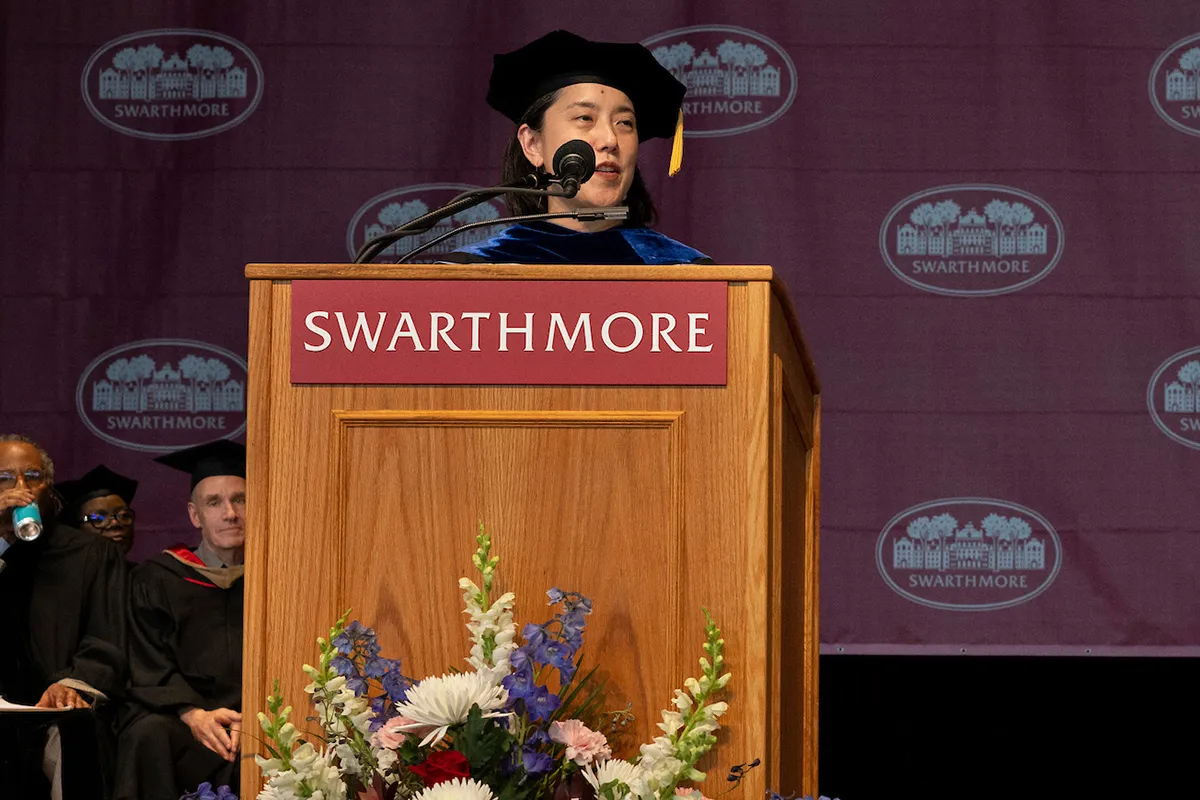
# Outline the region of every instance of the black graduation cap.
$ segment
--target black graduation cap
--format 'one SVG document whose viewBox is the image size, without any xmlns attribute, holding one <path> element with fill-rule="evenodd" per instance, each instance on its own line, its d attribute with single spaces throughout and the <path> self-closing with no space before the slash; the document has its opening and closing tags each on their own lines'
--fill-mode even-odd
<svg viewBox="0 0 1200 800">
<path fill-rule="evenodd" d="M 80 478 L 57 483 L 55 487 L 63 499 L 65 509 L 77 509 L 89 500 L 111 494 L 119 496 L 127 505 L 132 503 L 139 481 L 117 473 L 102 464 L 88 471 Z"/>
<path fill-rule="evenodd" d="M 163 455 L 153 459 L 157 462 L 191 474 L 191 486 L 193 490 L 199 482 L 209 477 L 230 475 L 244 478 L 246 474 L 246 450 L 245 445 L 225 439 L 221 439 Z"/>
<path fill-rule="evenodd" d="M 494 55 L 487 103 L 518 125 L 534 102 L 546 94 L 576 83 L 600 83 L 620 90 L 630 97 L 636 114 L 639 140 L 674 137 L 670 174 L 678 172 L 682 157 L 682 101 L 687 88 L 658 62 L 646 47 L 638 43 L 595 42 L 564 30 L 555 30 L 512 52 Z"/>
</svg>

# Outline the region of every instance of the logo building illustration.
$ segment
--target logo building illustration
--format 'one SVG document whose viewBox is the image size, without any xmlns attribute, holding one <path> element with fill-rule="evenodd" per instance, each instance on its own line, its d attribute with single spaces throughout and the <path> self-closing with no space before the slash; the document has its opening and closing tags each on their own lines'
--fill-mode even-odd
<svg viewBox="0 0 1200 800">
<path fill-rule="evenodd" d="M 1192 448 L 1200 449 L 1200 346 L 1179 352 L 1165 360 L 1153 374 L 1147 388 L 1147 405 L 1155 425 L 1172 440 Z"/>
<path fill-rule="evenodd" d="M 153 452 L 164 452 L 220 438 L 232 438 L 245 430 L 246 363 L 242 358 L 223 348 L 194 340 L 162 339 L 139 341 L 111 349 L 92 361 L 81 376 L 76 391 L 77 410 L 86 426 L 101 439 L 125 448 Z"/>
<path fill-rule="evenodd" d="M 656 35 L 643 42 L 657 60 L 688 88 L 682 107 L 685 117 L 684 134 L 695 137 L 732 135 L 765 126 L 779 118 L 793 102 L 796 92 L 796 69 L 785 50 L 765 36 L 744 28 L 717 25 L 682 28 Z"/>
<path fill-rule="evenodd" d="M 876 549 L 877 568 L 888 586 L 907 600 L 932 608 L 970 611 L 993 610 L 1025 603 L 1044 591 L 1053 582 L 1061 567 L 1061 545 L 1056 531 L 1043 516 L 1018 504 L 997 499 L 968 497 L 937 500 L 919 504 L 896 515 L 882 530 Z"/>
<path fill-rule="evenodd" d="M 360 207 L 353 217 L 348 228 L 346 246 L 351 259 L 366 241 L 427 213 L 451 200 L 457 194 L 477 187 L 466 184 L 450 183 L 434 183 L 403 187 L 376 196 Z M 397 258 L 411 250 L 440 236 L 461 225 L 492 220 L 501 220 L 503 206 L 498 199 L 465 210 L 439 222 L 431 230 L 418 236 L 404 238 L 393 244 L 381 253 L 378 259 Z M 417 256 L 417 260 L 430 260 L 464 246 L 489 239 L 502 230 L 503 225 L 498 223 L 461 232 L 429 248 Z"/>
<path fill-rule="evenodd" d="M 243 122 L 259 104 L 263 89 L 262 69 L 255 55 L 240 42 L 216 32 L 186 29 L 164 29 L 135 33 L 110 42 L 95 51 L 82 72 L 82 91 L 84 100 L 95 117 L 109 127 L 126 134 L 142 138 L 172 140 L 199 138 L 227 130 Z"/>
<path fill-rule="evenodd" d="M 1149 82 L 1149 95 L 1153 106 L 1160 117 L 1177 130 L 1200 137 L 1200 33 L 1176 42 L 1160 55 L 1151 70 Z"/>
<path fill-rule="evenodd" d="M 1061 221 L 1050 206 L 1034 195 L 1016 188 L 984 184 L 936 187 L 916 193 L 896 204 L 885 218 L 879 234 L 880 252 L 890 270 L 905 283 L 932 293 L 953 296 L 987 296 L 1004 294 L 1024 289 L 1045 278 L 1061 257 L 1064 239 Z"/>
</svg>

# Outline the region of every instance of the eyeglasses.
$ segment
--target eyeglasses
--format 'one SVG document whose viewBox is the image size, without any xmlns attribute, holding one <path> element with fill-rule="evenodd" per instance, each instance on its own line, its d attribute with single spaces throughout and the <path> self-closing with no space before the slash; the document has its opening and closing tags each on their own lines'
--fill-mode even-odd
<svg viewBox="0 0 1200 800">
<path fill-rule="evenodd" d="M 89 524 L 97 528 L 101 528 L 108 527 L 114 524 L 118 525 L 127 526 L 133 523 L 135 519 L 135 514 L 133 510 L 128 508 L 123 508 L 110 515 L 102 513 L 94 513 L 83 515 L 80 519 L 80 524 Z"/>
<path fill-rule="evenodd" d="M 46 476 L 41 470 L 35 469 L 31 469 L 18 473 L 7 471 L 0 472 L 0 490 L 5 490 L 13 488 L 17 485 L 19 478 L 23 478 L 26 486 L 30 488 L 38 488 L 45 484 L 46 480 Z"/>
</svg>

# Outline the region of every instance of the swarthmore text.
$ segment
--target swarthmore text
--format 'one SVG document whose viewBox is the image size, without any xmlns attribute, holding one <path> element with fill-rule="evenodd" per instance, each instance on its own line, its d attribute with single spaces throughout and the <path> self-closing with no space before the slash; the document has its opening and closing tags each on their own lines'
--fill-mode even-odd
<svg viewBox="0 0 1200 800">
<path fill-rule="evenodd" d="M 592 313 L 528 312 L 518 314 L 471 311 L 454 314 L 436 311 L 414 315 L 407 311 L 352 312 L 316 310 L 306 314 L 304 350 L 321 353 L 332 347 L 354 353 L 356 349 L 410 352 L 464 351 L 475 352 L 543 351 L 596 352 L 598 348 L 615 353 L 646 352 L 709 353 L 713 348 L 706 331 L 708 312 L 682 315 L 658 312 L 633 313 L 625 311 L 593 317 Z"/>
</svg>

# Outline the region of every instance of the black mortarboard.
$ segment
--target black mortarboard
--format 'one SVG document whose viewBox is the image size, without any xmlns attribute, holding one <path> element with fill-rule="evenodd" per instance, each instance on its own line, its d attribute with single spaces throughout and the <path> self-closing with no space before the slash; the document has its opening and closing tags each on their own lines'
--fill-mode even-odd
<svg viewBox="0 0 1200 800">
<path fill-rule="evenodd" d="M 55 487 L 63 499 L 65 509 L 76 510 L 89 500 L 111 494 L 119 496 L 127 505 L 132 503 L 138 484 L 136 480 L 119 474 L 103 465 L 98 465 L 78 479 L 59 482 Z"/>
<path fill-rule="evenodd" d="M 636 114 L 639 140 L 675 137 L 670 174 L 676 174 L 682 157 L 682 101 L 687 88 L 658 62 L 646 47 L 638 43 L 594 42 L 564 30 L 555 30 L 512 52 L 495 55 L 487 98 L 488 104 L 518 124 L 535 101 L 553 91 L 578 83 L 599 83 L 619 89 L 631 99 Z"/>
<path fill-rule="evenodd" d="M 153 459 L 157 462 L 191 474 L 191 489 L 206 478 L 217 476 L 235 476 L 244 478 L 246 474 L 246 448 L 242 443 L 221 439 L 163 455 Z"/>
</svg>

